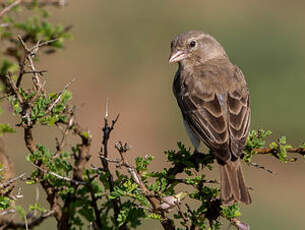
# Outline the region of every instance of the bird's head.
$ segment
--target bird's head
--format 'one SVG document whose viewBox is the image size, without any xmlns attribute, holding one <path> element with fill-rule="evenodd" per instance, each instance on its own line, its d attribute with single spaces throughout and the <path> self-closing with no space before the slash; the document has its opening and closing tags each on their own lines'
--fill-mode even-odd
<svg viewBox="0 0 305 230">
<path fill-rule="evenodd" d="M 216 40 L 216 39 L 209 35 L 200 31 L 189 31 L 179 34 L 171 43 L 171 53 L 169 59 L 169 63 L 179 63 L 183 65 L 194 65 L 206 62 L 208 60 L 215 58 L 222 57 L 226 57 L 226 53 L 220 44 Z"/>
</svg>

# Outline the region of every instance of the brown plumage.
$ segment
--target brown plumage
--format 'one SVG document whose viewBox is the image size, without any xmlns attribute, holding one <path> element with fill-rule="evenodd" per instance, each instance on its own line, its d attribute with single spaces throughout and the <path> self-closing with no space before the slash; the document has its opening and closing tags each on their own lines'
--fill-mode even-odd
<svg viewBox="0 0 305 230">
<path fill-rule="evenodd" d="M 231 63 L 224 50 L 220 44 L 211 36 L 199 31 L 189 31 L 179 35 L 171 42 L 171 55 L 169 61 L 171 63 L 179 62 L 179 67 L 174 79 L 173 90 L 182 113 L 186 129 L 195 148 L 197 150 L 201 141 L 214 151 L 216 159 L 220 166 L 221 196 L 222 202 L 227 205 L 237 201 L 250 204 L 251 200 L 248 190 L 244 182 L 240 164 L 240 158 L 249 131 L 250 121 L 250 113 L 249 94 L 245 79 L 240 69 Z"/>
</svg>

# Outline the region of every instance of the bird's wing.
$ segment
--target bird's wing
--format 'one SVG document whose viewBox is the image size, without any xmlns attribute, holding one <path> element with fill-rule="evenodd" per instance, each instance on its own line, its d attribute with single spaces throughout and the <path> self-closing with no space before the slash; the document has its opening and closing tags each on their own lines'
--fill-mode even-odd
<svg viewBox="0 0 305 230">
<path fill-rule="evenodd" d="M 230 137 L 230 146 L 232 154 L 236 157 L 240 157 L 246 141 L 249 132 L 250 124 L 250 109 L 249 94 L 245 79 L 243 74 L 241 70 L 235 65 L 233 78 L 234 80 L 234 89 L 228 93 L 228 102 L 227 100 L 228 108 L 228 118 Z"/>
<path fill-rule="evenodd" d="M 239 157 L 248 133 L 250 112 L 249 105 L 248 93 L 244 78 L 240 70 L 235 68 L 234 71 L 210 71 L 201 71 L 199 77 L 191 77 L 193 76 L 184 77 L 185 81 L 181 86 L 182 87 L 180 96 L 177 97 L 178 103 L 182 111 L 184 118 L 188 123 L 193 132 L 197 134 L 204 143 L 215 152 L 217 159 L 226 162 L 231 159 L 231 151 L 235 157 Z M 220 79 L 219 74 L 227 74 L 232 73 L 231 80 L 228 82 L 217 83 Z M 236 80 L 236 84 L 230 84 Z M 212 80 L 206 81 L 207 77 Z M 203 76 L 205 74 L 208 76 Z"/>
</svg>

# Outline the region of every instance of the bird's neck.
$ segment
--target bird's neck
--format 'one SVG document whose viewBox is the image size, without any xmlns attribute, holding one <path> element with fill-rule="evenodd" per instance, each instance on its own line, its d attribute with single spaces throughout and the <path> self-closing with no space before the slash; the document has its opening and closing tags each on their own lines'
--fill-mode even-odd
<svg viewBox="0 0 305 230">
<path fill-rule="evenodd" d="M 202 65 L 205 65 L 214 60 L 218 60 L 221 62 L 231 62 L 226 54 L 221 54 L 223 55 L 216 55 L 218 56 L 211 55 L 207 55 L 204 59 L 197 57 L 199 58 L 190 59 L 186 59 L 180 62 L 179 63 L 179 69 L 186 69 L 190 70 Z"/>
</svg>

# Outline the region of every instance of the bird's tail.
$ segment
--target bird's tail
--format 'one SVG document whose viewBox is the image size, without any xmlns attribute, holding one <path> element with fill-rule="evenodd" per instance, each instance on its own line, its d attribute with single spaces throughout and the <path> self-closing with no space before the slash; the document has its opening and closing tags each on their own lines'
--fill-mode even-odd
<svg viewBox="0 0 305 230">
<path fill-rule="evenodd" d="M 250 204 L 251 202 L 251 198 L 246 185 L 245 184 L 243 177 L 240 162 L 240 160 L 238 159 L 234 161 L 231 161 L 223 165 L 220 165 L 220 176 L 221 194 L 221 198 L 224 205 L 229 205 L 233 204 L 234 201 L 238 201 L 242 202 L 246 204 Z"/>
</svg>

